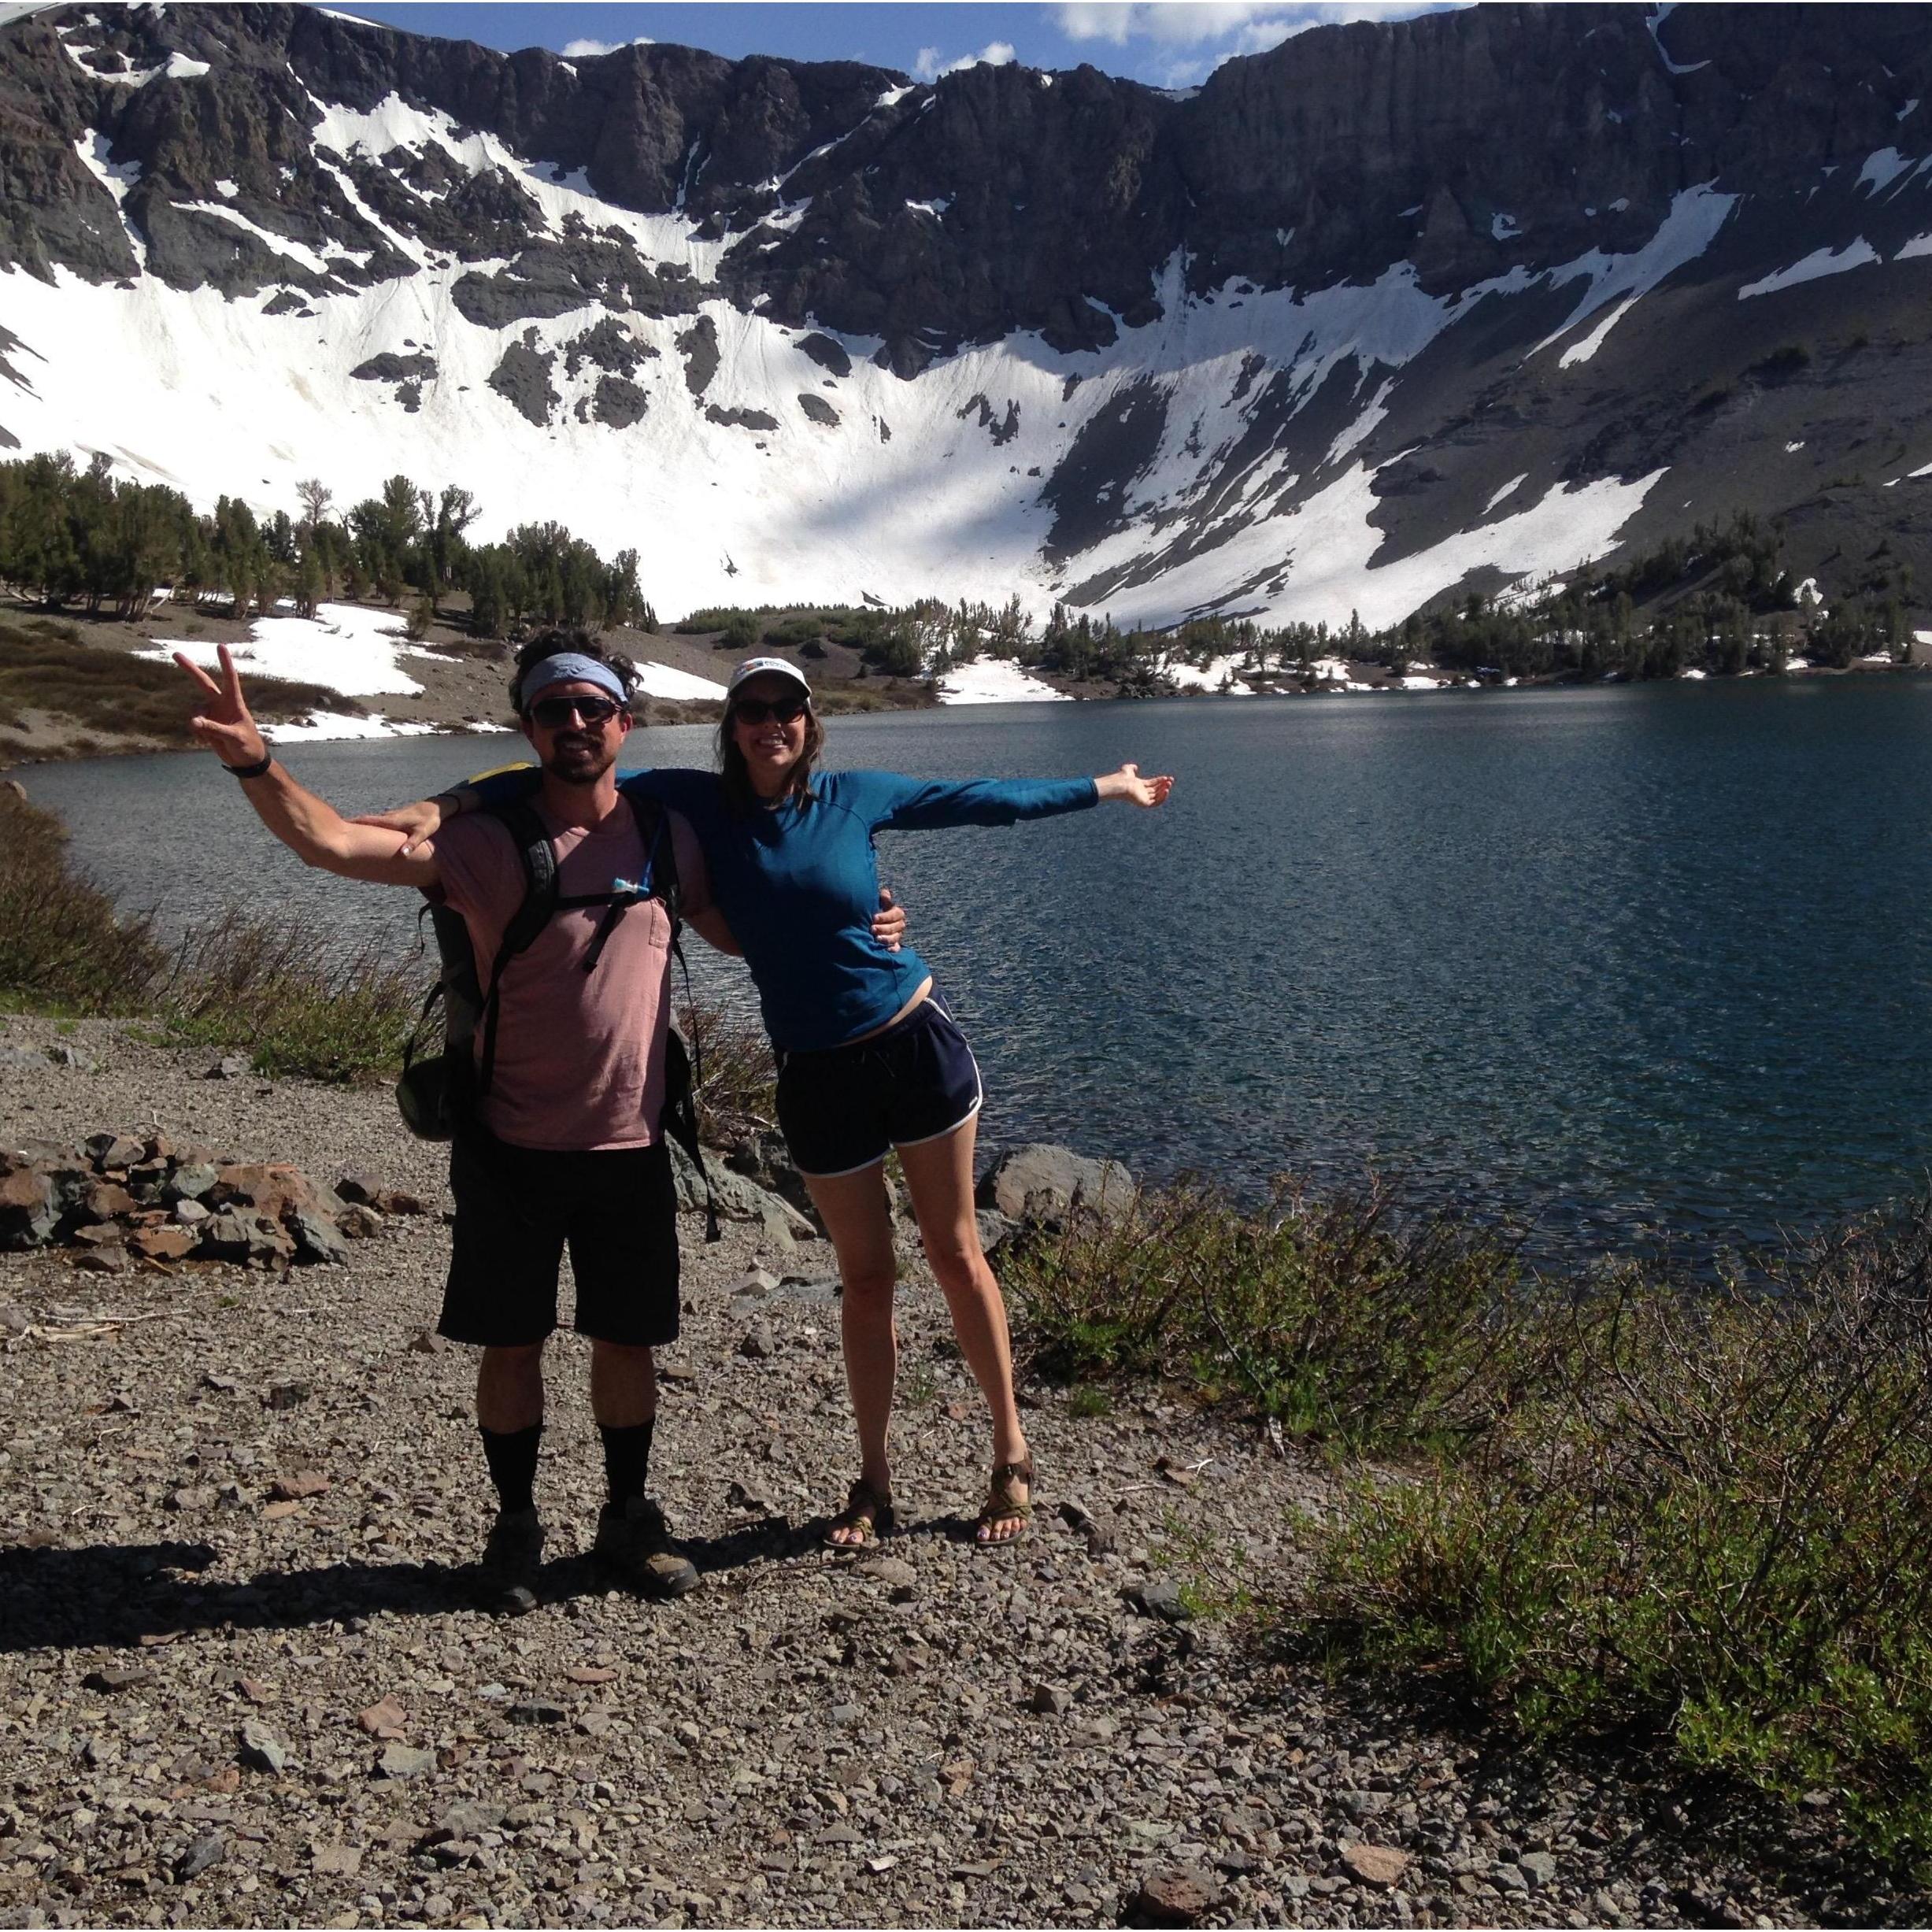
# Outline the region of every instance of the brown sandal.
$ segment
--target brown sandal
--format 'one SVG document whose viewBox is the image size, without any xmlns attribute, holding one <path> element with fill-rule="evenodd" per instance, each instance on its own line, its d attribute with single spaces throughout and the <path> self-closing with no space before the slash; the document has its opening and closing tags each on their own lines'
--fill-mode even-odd
<svg viewBox="0 0 1932 1932">
<path fill-rule="evenodd" d="M 976 1541 L 981 1547 L 1003 1548 L 1025 1539 L 1033 1518 L 1032 1491 L 1037 1478 L 1031 1454 L 1026 1459 L 997 1466 L 992 1472 L 987 1501 L 976 1519 Z M 995 1537 L 990 1533 L 996 1523 L 1016 1520 L 1020 1527 L 1006 1536 Z M 1023 1499 L 1015 1493 L 1015 1483 L 1025 1484 L 1028 1494 Z"/>
<path fill-rule="evenodd" d="M 846 1508 L 827 1523 L 824 1540 L 829 1547 L 855 1553 L 872 1547 L 896 1527 L 890 1493 L 880 1492 L 863 1478 L 854 1480 L 849 1488 Z M 835 1532 L 860 1530 L 857 1541 L 838 1541 Z"/>
</svg>

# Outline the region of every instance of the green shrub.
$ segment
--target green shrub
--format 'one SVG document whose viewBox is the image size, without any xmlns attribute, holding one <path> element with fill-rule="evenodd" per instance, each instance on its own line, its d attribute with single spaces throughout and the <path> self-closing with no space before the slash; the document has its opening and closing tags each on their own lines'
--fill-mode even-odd
<svg viewBox="0 0 1932 1932">
<path fill-rule="evenodd" d="M 1241 1394 L 1292 1431 L 1349 1446 L 1397 1443 L 1478 1429 L 1510 1400 L 1530 1359 L 1523 1342 L 1534 1324 L 1516 1310 L 1519 1271 L 1509 1244 L 1443 1216 L 1404 1218 L 1379 1191 L 1312 1203 L 1284 1184 L 1264 1214 L 1246 1214 L 1216 1192 L 1190 1185 L 1139 1194 L 1109 1220 L 1077 1215 L 1060 1234 L 1034 1237 L 1005 1263 L 1001 1275 L 1035 1367 L 1070 1382 L 1155 1375 L 1179 1377 L 1212 1397 Z"/>
<path fill-rule="evenodd" d="M 696 1049 L 694 1093 L 701 1136 L 708 1145 L 727 1145 L 775 1127 L 775 1068 L 762 1026 L 716 1003 L 693 1002 L 683 1007 L 679 1016 L 687 1039 Z"/>
<path fill-rule="evenodd" d="M 1545 1383 L 1458 1460 L 1412 1479 L 1363 1482 L 1339 1520 L 1317 1529 L 1318 1570 L 1308 1606 L 1327 1645 L 1339 1638 L 1371 1662 L 1455 1666 L 1537 1732 L 1650 1727 L 1690 1767 L 1723 1769 L 1786 1800 L 1819 1788 L 1839 1794 L 1848 1822 L 1870 1848 L 1889 1859 L 1932 1856 L 1932 1207 L 1922 1204 L 1888 1220 L 1860 1225 L 1781 1265 L 1768 1289 L 1685 1289 L 1625 1278 L 1580 1297 L 1564 1317 L 1564 1344 L 1542 1354 Z"/>
<path fill-rule="evenodd" d="M 761 641 L 765 645 L 783 649 L 794 649 L 818 642 L 824 635 L 824 622 L 819 616 L 807 613 L 789 616 L 764 626 Z"/>
<path fill-rule="evenodd" d="M 120 920 L 109 896 L 69 868 L 66 854 L 67 832 L 57 817 L 27 802 L 10 789 L 0 789 L 0 997 L 18 1009 L 109 1013 L 141 1010 L 167 961 L 146 920 Z"/>
<path fill-rule="evenodd" d="M 163 1015 L 176 1036 L 213 1047 L 246 1047 L 260 1071 L 345 1082 L 385 1077 L 399 1070 L 402 1048 L 420 1008 L 429 973 L 419 960 L 371 940 L 345 953 L 337 927 L 320 914 L 298 914 L 264 919 L 232 912 L 183 941 L 159 1001 Z"/>
<path fill-rule="evenodd" d="M 154 1012 L 173 1036 L 223 1049 L 248 1049 L 262 1071 L 345 1081 L 385 1074 L 399 1065 L 401 1046 L 420 1000 L 421 965 L 372 946 L 344 956 L 335 930 L 320 917 L 257 919 L 233 914 L 187 938 L 171 957 L 156 941 L 148 918 L 119 918 L 109 898 L 68 867 L 65 831 L 57 817 L 0 790 L 0 1000 L 14 1008 L 111 1014 Z"/>
</svg>

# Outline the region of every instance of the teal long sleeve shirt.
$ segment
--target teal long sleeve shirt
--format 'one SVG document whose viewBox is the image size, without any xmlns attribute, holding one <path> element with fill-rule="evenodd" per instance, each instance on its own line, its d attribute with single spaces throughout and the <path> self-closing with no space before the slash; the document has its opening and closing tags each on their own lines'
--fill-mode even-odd
<svg viewBox="0 0 1932 1932">
<path fill-rule="evenodd" d="M 734 812 L 715 772 L 667 768 L 620 775 L 620 788 L 653 798 L 687 818 L 705 851 L 713 901 L 729 920 L 759 993 L 764 1022 L 774 1045 L 784 1051 L 816 1051 L 840 1046 L 890 1021 L 931 971 L 912 947 L 893 953 L 873 939 L 869 928 L 879 893 L 874 835 L 882 831 L 1002 825 L 1090 808 L 1099 801 L 1094 779 L 931 781 L 875 770 L 816 774 L 810 798 Z M 487 801 L 498 800 L 524 780 L 508 773 L 479 787 Z"/>
</svg>

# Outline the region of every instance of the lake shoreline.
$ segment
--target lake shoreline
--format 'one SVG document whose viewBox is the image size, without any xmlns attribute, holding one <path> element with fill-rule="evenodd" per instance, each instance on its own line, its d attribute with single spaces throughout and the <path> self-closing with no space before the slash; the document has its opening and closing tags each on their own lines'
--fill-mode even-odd
<svg viewBox="0 0 1932 1932">
<path fill-rule="evenodd" d="M 510 647 L 435 624 L 422 645 L 406 646 L 413 691 L 336 693 L 335 724 L 284 724 L 268 731 L 272 742 L 327 742 L 383 737 L 494 735 L 513 730 L 503 691 Z M 1401 677 L 1365 660 L 1346 664 L 1347 676 L 1308 687 L 1291 672 L 1251 673 L 1239 689 L 1207 689 L 1185 663 L 1170 667 L 1175 688 L 1146 695 L 1164 698 L 1417 697 L 1506 689 L 1573 690 L 1630 681 L 1552 673 L 1519 679 L 1478 679 L 1424 665 Z M 874 714 L 882 710 L 1020 709 L 1041 701 L 1142 701 L 1140 695 L 1043 672 L 1023 673 L 1043 695 L 977 701 L 942 696 L 926 680 L 849 676 L 827 680 L 823 668 L 807 661 L 799 668 L 817 684 L 820 712 L 828 716 Z M 0 773 L 87 758 L 127 757 L 195 747 L 152 733 L 117 731 L 109 715 L 77 719 L 15 694 L 12 721 L 0 717 Z M 42 609 L 10 602 L 7 615 L 48 626 L 85 628 L 85 648 L 151 656 L 157 647 L 206 653 L 217 642 L 245 651 L 261 620 L 242 622 L 158 605 L 136 627 L 117 619 Z M 681 687 L 716 681 L 716 652 L 706 643 L 673 632 L 613 632 L 609 642 Z M 1729 685 L 1766 678 L 1830 681 L 1901 671 L 1923 675 L 1932 666 L 1860 661 L 1840 669 L 1815 667 L 1659 680 Z M 719 713 L 716 701 L 646 694 L 638 701 L 639 724 L 712 724 Z M 392 606 L 341 605 L 371 620 L 402 620 Z M 184 686 L 183 719 L 191 708 Z"/>
</svg>

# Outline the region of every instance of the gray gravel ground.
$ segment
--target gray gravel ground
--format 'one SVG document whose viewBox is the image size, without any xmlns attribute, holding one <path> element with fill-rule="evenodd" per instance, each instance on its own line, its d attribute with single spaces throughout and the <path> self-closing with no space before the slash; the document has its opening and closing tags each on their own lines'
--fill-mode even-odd
<svg viewBox="0 0 1932 1932">
<path fill-rule="evenodd" d="M 705 1578 L 695 1596 L 661 1607 L 603 1591 L 583 1561 L 601 1491 L 581 1344 L 558 1338 L 539 1500 L 551 1534 L 542 1608 L 505 1623 L 472 1608 L 465 1580 L 491 1507 L 471 1414 L 471 1357 L 423 1340 L 438 1310 L 446 1231 L 437 1216 L 389 1221 L 342 1266 L 269 1275 L 215 1264 L 90 1275 L 56 1254 L 0 1260 L 0 1923 L 1105 1923 L 1738 1924 L 1922 1919 L 1925 1901 L 1872 1891 L 1832 1855 L 1828 1818 L 1788 1832 L 1720 1792 L 1672 1790 L 1632 1765 L 1538 1763 L 1458 1716 L 1258 1654 L 1222 1616 L 1171 1623 L 1128 1601 L 1176 1579 L 1277 1586 L 1294 1564 L 1293 1512 L 1331 1493 L 1319 1465 L 1276 1456 L 1256 1431 L 1154 1395 L 1085 1419 L 1044 1388 L 1027 1419 L 1042 1472 L 1043 1519 L 1023 1548 L 985 1553 L 964 1539 L 983 1482 L 984 1426 L 931 1282 L 909 1257 L 897 1464 L 909 1530 L 870 1559 L 834 1557 L 816 1537 L 852 1467 L 834 1303 L 822 1289 L 735 1297 L 748 1268 L 829 1277 L 830 1249 L 761 1250 L 742 1229 L 710 1250 L 687 1227 L 686 1338 L 671 1351 L 653 1482 Z M 406 1137 L 387 1094 L 202 1077 L 209 1057 L 154 1046 L 118 1023 L 0 1020 L 0 1045 L 73 1044 L 98 1068 L 0 1072 L 0 1138 L 161 1130 L 250 1157 L 293 1160 L 325 1184 L 352 1167 L 445 1204 L 441 1153 Z M 102 1314 L 128 1318 L 94 1339 L 52 1339 Z"/>
</svg>

